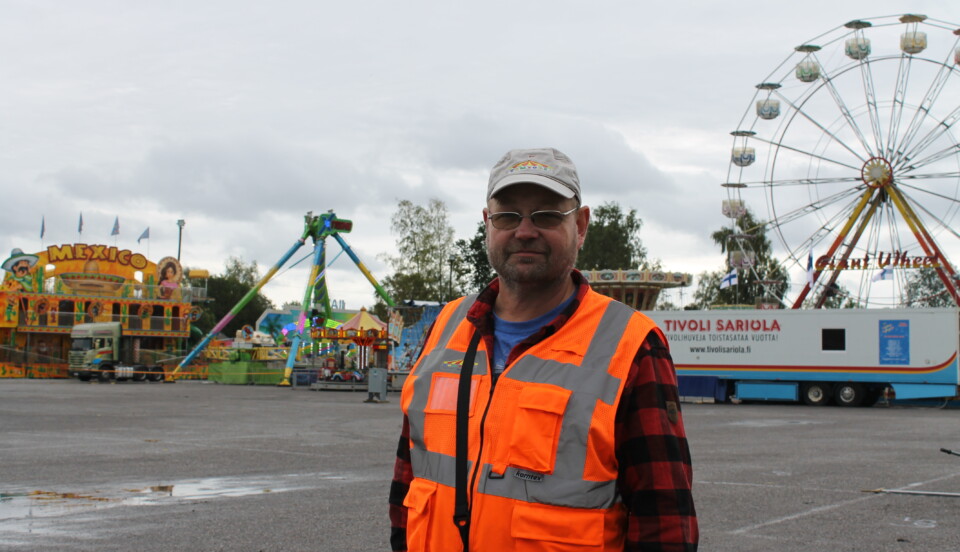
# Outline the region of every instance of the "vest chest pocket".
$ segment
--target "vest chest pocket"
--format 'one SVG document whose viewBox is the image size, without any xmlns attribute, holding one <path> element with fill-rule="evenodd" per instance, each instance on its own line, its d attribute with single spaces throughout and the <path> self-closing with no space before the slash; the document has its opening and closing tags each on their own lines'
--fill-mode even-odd
<svg viewBox="0 0 960 552">
<path fill-rule="evenodd" d="M 452 456 L 456 454 L 456 417 L 460 374 L 442 373 L 433 373 L 428 397 L 424 409 L 424 444 L 430 451 Z M 470 399 L 467 411 L 469 418 L 473 419 L 477 408 L 477 395 L 481 376 L 473 376 L 471 380 L 470 393 Z M 471 420 L 471 427 L 477 425 Z"/>
<path fill-rule="evenodd" d="M 438 373 L 433 374 L 427 403 L 424 413 L 429 414 L 441 414 L 456 415 L 460 374 Z M 471 376 L 468 415 L 473 417 L 476 405 L 476 397 L 480 376 Z"/>
<path fill-rule="evenodd" d="M 526 384 L 519 394 L 510 437 L 507 462 L 510 466 L 522 468 L 541 473 L 552 473 L 554 465 L 563 417 L 571 394 L 570 390 L 547 384 Z"/>
</svg>

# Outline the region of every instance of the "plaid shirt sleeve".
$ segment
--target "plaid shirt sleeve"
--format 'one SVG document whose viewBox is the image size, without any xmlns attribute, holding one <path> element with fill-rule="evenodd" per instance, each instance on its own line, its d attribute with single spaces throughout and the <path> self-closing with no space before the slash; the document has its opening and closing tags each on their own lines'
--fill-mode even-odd
<svg viewBox="0 0 960 552">
<path fill-rule="evenodd" d="M 691 552 L 697 550 L 699 538 L 698 524 L 691 491 L 692 483 L 691 458 L 680 412 L 676 375 L 669 351 L 657 332 L 652 331 L 639 349 L 630 368 L 616 416 L 615 443 L 619 467 L 618 484 L 623 502 L 629 511 L 625 552 Z"/>
<path fill-rule="evenodd" d="M 389 497 L 389 514 L 391 525 L 391 532 L 390 536 L 391 548 L 394 552 L 407 551 L 406 536 L 407 511 L 403 503 L 413 477 L 410 455 L 409 432 L 408 418 L 404 415 L 401 435 L 398 446 L 393 479 L 391 485 Z"/>
<path fill-rule="evenodd" d="M 397 552 L 406 552 L 407 548 L 406 539 L 407 510 L 403 503 L 413 477 L 413 472 L 410 453 L 409 422 L 408 418 L 404 414 L 401 432 L 398 444 L 393 476 L 388 501 L 391 526 L 390 542 L 392 551 Z M 431 324 L 426 333 L 424 343 L 429 335 L 433 330 L 435 324 Z M 422 352 L 422 348 L 417 354 L 418 359 Z"/>
</svg>

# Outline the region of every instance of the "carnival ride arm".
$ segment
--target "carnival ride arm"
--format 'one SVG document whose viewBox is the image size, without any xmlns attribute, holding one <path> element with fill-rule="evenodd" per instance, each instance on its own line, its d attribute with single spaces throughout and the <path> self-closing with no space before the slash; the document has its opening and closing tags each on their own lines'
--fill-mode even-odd
<svg viewBox="0 0 960 552">
<path fill-rule="evenodd" d="M 290 248 L 240 300 L 210 331 L 204 338 L 178 365 L 173 371 L 166 376 L 165 382 L 173 382 L 182 369 L 190 364 L 196 356 L 200 354 L 207 345 L 242 309 L 248 303 L 258 294 L 260 290 L 277 272 L 304 243 L 308 234 L 305 229 L 304 235 L 295 242 Z"/>
<path fill-rule="evenodd" d="M 615 445 L 619 468 L 618 485 L 623 501 L 628 511 L 628 521 L 625 551 L 691 552 L 697 549 L 699 537 L 697 519 L 691 490 L 692 484 L 691 458 L 680 411 L 678 390 L 674 366 L 668 350 L 657 331 L 651 331 L 638 351 L 631 366 L 616 416 Z"/>
</svg>

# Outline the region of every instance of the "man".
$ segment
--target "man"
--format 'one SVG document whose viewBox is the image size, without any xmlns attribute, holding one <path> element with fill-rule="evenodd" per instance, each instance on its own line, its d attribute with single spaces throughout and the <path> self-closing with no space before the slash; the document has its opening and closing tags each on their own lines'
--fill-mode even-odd
<svg viewBox="0 0 960 552">
<path fill-rule="evenodd" d="M 492 169 L 483 216 L 486 225 L 488 257 L 498 277 L 477 296 L 450 302 L 439 315 L 403 391 L 401 405 L 405 414 L 390 498 L 393 550 L 498 552 L 507 551 L 693 551 L 698 547 L 698 527 L 691 492 L 692 477 L 689 452 L 679 408 L 676 379 L 664 336 L 647 317 L 592 291 L 582 275 L 573 268 L 589 224 L 589 208 L 581 205 L 579 177 L 572 161 L 554 148 L 509 151 Z"/>
</svg>

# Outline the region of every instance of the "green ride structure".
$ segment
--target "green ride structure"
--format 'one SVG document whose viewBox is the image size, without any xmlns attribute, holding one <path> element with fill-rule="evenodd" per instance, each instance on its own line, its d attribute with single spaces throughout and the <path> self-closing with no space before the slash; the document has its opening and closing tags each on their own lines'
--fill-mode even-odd
<svg viewBox="0 0 960 552">
<path fill-rule="evenodd" d="M 306 213 L 303 233 L 291 247 L 214 327 L 164 380 L 169 383 L 175 382 L 178 376 L 207 346 L 214 338 L 259 292 L 310 238 L 313 242 L 312 263 L 301 307 L 301 313 L 295 328 L 288 336 L 291 342 L 282 380 L 278 386 L 291 386 L 290 380 L 303 337 L 311 324 L 306 314 L 316 309 L 321 311 L 324 322 L 332 318 L 332 310 L 326 284 L 326 238 L 332 236 L 364 275 L 387 305 L 393 307 L 395 303 L 349 246 L 340 234 L 351 232 L 353 221 L 338 218 L 332 210 L 326 213 L 315 215 L 311 212 Z"/>
</svg>

